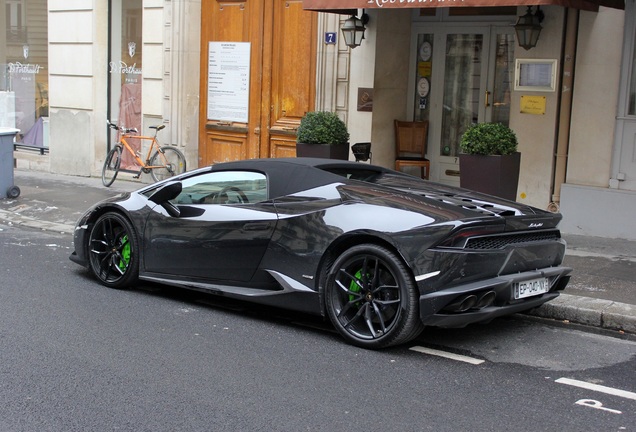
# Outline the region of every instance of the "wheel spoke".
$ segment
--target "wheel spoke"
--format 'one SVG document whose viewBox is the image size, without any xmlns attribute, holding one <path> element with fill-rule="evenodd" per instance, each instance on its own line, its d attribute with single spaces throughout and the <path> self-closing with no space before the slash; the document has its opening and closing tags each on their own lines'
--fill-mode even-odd
<svg viewBox="0 0 636 432">
<path fill-rule="evenodd" d="M 347 322 L 344 325 L 343 324 L 344 328 L 348 328 L 351 324 L 359 318 L 361 318 L 364 312 L 365 307 L 366 305 L 362 306 L 364 307 L 359 308 L 356 314 Z"/>
<path fill-rule="evenodd" d="M 354 276 L 353 276 L 343 269 L 339 271 L 347 276 L 346 277 L 356 284 L 360 291 L 353 291 L 345 286 L 341 280 L 337 279 L 336 282 L 339 288 L 347 294 L 358 297 L 360 300 L 362 297 L 361 291 L 363 290 L 363 284 Z"/>
<path fill-rule="evenodd" d="M 364 319 L 370 332 L 370 336 L 374 338 L 378 336 L 373 326 L 372 317 L 372 309 L 368 303 L 366 304 L 365 305 L 365 310 Z"/>
<path fill-rule="evenodd" d="M 380 324 L 382 332 L 382 334 L 386 333 L 386 330 L 385 319 L 380 309 L 376 304 L 380 302 L 375 302 L 375 301 L 371 304 L 373 305 L 373 309 L 378 318 L 378 320 Z"/>
</svg>

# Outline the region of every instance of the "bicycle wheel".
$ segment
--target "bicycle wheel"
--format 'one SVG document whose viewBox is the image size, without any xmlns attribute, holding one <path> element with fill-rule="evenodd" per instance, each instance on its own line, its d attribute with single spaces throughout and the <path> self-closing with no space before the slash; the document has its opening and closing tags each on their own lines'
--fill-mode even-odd
<svg viewBox="0 0 636 432">
<path fill-rule="evenodd" d="M 121 161 L 121 147 L 117 146 L 109 151 L 105 160 L 102 171 L 102 181 L 105 187 L 109 187 L 115 180 L 119 170 Z"/>
<path fill-rule="evenodd" d="M 150 161 L 150 165 L 160 167 L 158 168 L 152 168 L 151 171 L 152 178 L 156 181 L 163 180 L 182 173 L 186 171 L 186 163 L 185 156 L 176 148 L 169 146 L 164 146 L 159 148 L 159 150 L 154 153 Z"/>
</svg>

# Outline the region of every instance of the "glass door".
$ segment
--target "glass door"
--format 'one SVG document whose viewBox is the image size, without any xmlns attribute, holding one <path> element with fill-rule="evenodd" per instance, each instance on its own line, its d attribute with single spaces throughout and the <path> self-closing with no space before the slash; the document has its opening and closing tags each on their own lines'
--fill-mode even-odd
<svg viewBox="0 0 636 432">
<path fill-rule="evenodd" d="M 414 38 L 417 55 L 414 89 L 417 97 L 412 117 L 416 120 L 429 120 L 428 156 L 431 161 L 431 179 L 454 185 L 459 185 L 459 143 L 466 128 L 473 123 L 494 121 L 509 124 L 510 97 L 514 70 L 514 30 L 505 27 L 489 26 L 434 27 L 426 32 L 418 30 Z M 431 90 L 424 92 L 420 83 L 425 80 Z M 425 62 L 422 53 L 428 54 L 432 50 L 429 63 Z"/>
</svg>

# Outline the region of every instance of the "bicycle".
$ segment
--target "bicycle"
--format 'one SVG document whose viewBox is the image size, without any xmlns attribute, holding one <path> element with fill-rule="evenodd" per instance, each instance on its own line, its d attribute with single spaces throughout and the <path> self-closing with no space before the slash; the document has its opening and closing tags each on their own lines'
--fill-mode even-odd
<svg viewBox="0 0 636 432">
<path fill-rule="evenodd" d="M 141 136 L 136 128 L 129 128 L 119 127 L 115 124 L 107 120 L 108 127 L 121 132 L 120 141 L 108 152 L 102 171 L 102 181 L 105 187 L 109 187 L 115 180 L 120 168 L 122 153 L 124 149 L 130 153 L 140 167 L 139 173 L 133 177 L 138 179 L 142 173 L 150 173 L 155 181 L 159 181 L 182 173 L 186 171 L 186 162 L 184 154 L 173 146 L 160 146 L 157 140 L 157 133 L 166 127 L 164 125 L 150 126 L 150 129 L 156 130 L 154 136 Z M 125 139 L 131 138 L 151 141 L 145 161 L 141 159 L 141 152 L 135 152 Z"/>
</svg>

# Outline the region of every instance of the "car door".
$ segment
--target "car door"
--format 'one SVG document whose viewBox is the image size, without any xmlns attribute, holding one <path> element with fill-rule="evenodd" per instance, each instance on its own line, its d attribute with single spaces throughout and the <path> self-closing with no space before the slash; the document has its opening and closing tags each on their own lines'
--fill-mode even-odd
<svg viewBox="0 0 636 432">
<path fill-rule="evenodd" d="M 277 215 L 274 207 L 268 200 L 266 176 L 261 173 L 246 171 L 206 172 L 183 180 L 181 193 L 172 201 L 182 213 L 177 217 L 170 216 L 161 206 L 154 207 L 147 221 L 142 244 L 144 249 L 144 270 L 149 273 L 157 273 L 191 279 L 223 281 L 249 281 L 257 268 L 267 247 L 277 222 Z"/>
</svg>

